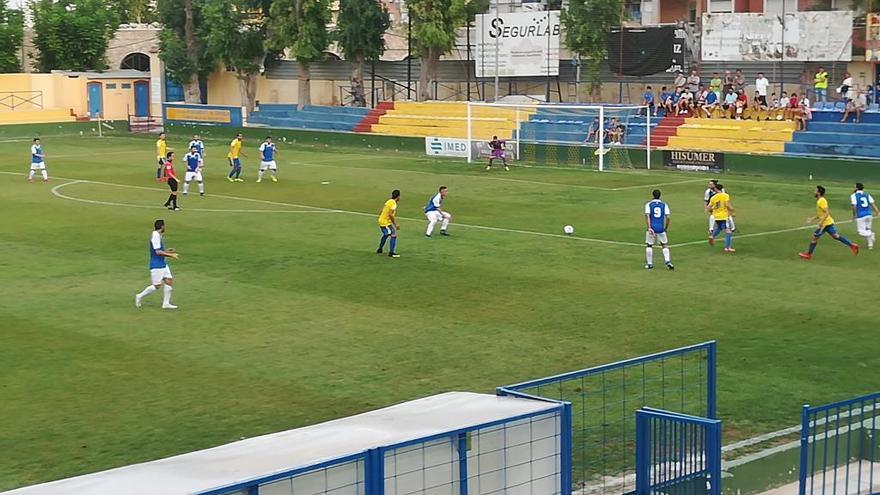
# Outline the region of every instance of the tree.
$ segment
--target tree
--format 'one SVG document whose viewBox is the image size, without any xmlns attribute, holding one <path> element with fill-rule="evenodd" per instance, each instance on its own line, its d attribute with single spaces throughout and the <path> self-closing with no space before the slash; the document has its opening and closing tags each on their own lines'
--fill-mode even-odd
<svg viewBox="0 0 880 495">
<path fill-rule="evenodd" d="M 436 78 L 436 70 L 440 56 L 448 52 L 453 48 L 456 37 L 456 29 L 464 25 L 467 18 L 467 9 L 465 0 L 412 0 L 407 3 L 412 22 L 412 37 L 413 43 L 420 56 L 419 99 L 423 101 L 431 98 L 431 87 Z"/>
<path fill-rule="evenodd" d="M 567 9 L 562 11 L 561 20 L 565 29 L 564 38 L 566 46 L 573 52 L 585 59 L 591 90 L 591 95 L 595 96 L 600 91 L 602 82 L 600 72 L 603 63 L 607 57 L 607 39 L 612 28 L 620 26 L 621 22 L 621 0 L 570 0 Z"/>
<path fill-rule="evenodd" d="M 151 0 L 112 0 L 113 5 L 120 17 L 122 23 L 152 23 L 158 21 L 158 16 L 154 4 Z"/>
<path fill-rule="evenodd" d="M 201 103 L 199 80 L 208 76 L 214 68 L 214 63 L 203 42 L 205 24 L 201 18 L 202 0 L 159 0 L 158 5 L 159 18 L 164 27 L 159 35 L 160 43 L 160 57 L 165 64 L 168 77 L 174 82 L 183 85 L 185 102 L 190 103 Z"/>
<path fill-rule="evenodd" d="M 23 16 L 21 10 L 8 9 L 5 0 L 0 0 L 0 73 L 11 73 L 20 72 L 21 68 L 20 64 L 19 51 L 21 47 L 23 34 Z"/>
<path fill-rule="evenodd" d="M 340 10 L 337 21 L 337 30 L 334 34 L 346 59 L 352 63 L 351 90 L 355 106 L 366 106 L 366 101 L 364 87 L 364 66 L 366 61 L 374 61 L 379 59 L 386 48 L 384 34 L 389 28 L 391 23 L 386 8 L 376 0 L 340 0 Z"/>
<path fill-rule="evenodd" d="M 78 71 L 103 70 L 107 68 L 105 56 L 108 45 L 120 23 L 118 13 L 104 0 L 40 0 L 32 4 L 34 20 L 34 44 L 38 51 L 35 67 L 38 71 L 47 72 L 58 69 Z"/>
<path fill-rule="evenodd" d="M 204 0 L 203 15 L 206 27 L 205 32 L 205 40 L 207 51 L 221 64 L 234 71 L 239 81 L 241 98 L 249 113 L 253 111 L 256 101 L 257 80 L 267 54 L 266 43 L 266 21 L 270 4 L 269 0 Z"/>
<path fill-rule="evenodd" d="M 281 50 L 289 48 L 289 55 L 296 60 L 299 66 L 298 107 L 300 108 L 311 103 L 310 92 L 310 64 L 325 57 L 324 51 L 329 44 L 330 38 L 327 26 L 330 20 L 329 0 L 274 0 L 271 7 L 270 34 L 270 42 L 273 48 Z"/>
</svg>

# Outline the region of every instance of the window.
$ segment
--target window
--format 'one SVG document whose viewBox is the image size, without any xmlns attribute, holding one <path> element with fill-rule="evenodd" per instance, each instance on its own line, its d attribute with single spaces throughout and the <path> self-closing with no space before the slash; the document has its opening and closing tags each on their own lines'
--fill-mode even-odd
<svg viewBox="0 0 880 495">
<path fill-rule="evenodd" d="M 106 84 L 106 89 L 110 90 L 115 89 L 116 89 L 117 86 L 116 83 L 110 83 Z"/>
<path fill-rule="evenodd" d="M 121 85 L 121 89 L 131 89 L 131 83 L 122 83 Z"/>
<path fill-rule="evenodd" d="M 148 55 L 141 53 L 132 53 L 125 56 L 120 65 L 120 69 L 128 69 L 146 72 L 150 70 L 150 59 Z"/>
</svg>

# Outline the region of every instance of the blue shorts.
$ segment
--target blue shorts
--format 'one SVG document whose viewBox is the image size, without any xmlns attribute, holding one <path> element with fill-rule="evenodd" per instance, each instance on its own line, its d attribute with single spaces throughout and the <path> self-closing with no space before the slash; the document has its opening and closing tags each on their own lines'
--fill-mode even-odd
<svg viewBox="0 0 880 495">
<path fill-rule="evenodd" d="M 389 235 L 393 235 L 396 232 L 393 225 L 387 225 L 389 226 L 380 227 L 380 231 L 381 231 L 383 236 Z"/>
<path fill-rule="evenodd" d="M 727 226 L 727 220 L 716 220 L 715 223 L 716 229 L 720 231 L 721 230 L 726 230 Z"/>
<path fill-rule="evenodd" d="M 837 233 L 836 225 L 832 224 L 822 228 L 817 228 L 814 232 L 814 237 L 820 237 L 826 232 L 831 235 L 836 235 Z"/>
<path fill-rule="evenodd" d="M 229 162 L 231 167 L 237 168 L 241 168 L 240 158 L 229 158 Z"/>
</svg>

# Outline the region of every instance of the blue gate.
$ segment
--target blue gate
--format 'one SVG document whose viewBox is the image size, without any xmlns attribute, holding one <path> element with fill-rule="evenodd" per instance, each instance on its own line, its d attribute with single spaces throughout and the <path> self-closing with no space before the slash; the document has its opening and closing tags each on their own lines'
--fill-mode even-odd
<svg viewBox="0 0 880 495">
<path fill-rule="evenodd" d="M 721 495 L 721 421 L 649 408 L 644 408 L 636 412 L 636 495 L 647 495 L 658 493 L 669 495 Z"/>
<path fill-rule="evenodd" d="M 89 115 L 92 118 L 97 118 L 103 114 L 103 103 L 102 99 L 103 85 L 99 82 L 89 82 L 87 85 L 87 91 Z"/>
<path fill-rule="evenodd" d="M 817 407 L 804 406 L 802 412 L 801 449 L 799 480 L 799 495 L 869 495 L 880 494 L 880 412 L 880 392 Z"/>
<path fill-rule="evenodd" d="M 142 117 L 149 116 L 150 112 L 150 83 L 147 81 L 134 81 L 135 105 L 135 116 Z"/>
</svg>

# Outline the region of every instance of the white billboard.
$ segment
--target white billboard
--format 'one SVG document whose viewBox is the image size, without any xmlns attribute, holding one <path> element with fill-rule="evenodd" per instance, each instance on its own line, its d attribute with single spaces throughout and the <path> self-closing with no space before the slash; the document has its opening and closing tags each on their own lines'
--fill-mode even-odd
<svg viewBox="0 0 880 495">
<path fill-rule="evenodd" d="M 785 60 L 811 62 L 832 61 L 851 61 L 852 50 L 853 13 L 849 11 L 806 12 L 786 13 L 784 29 L 781 16 L 746 13 L 728 13 L 704 14 L 702 26 L 702 59 L 708 61 L 776 61 Z"/>
<path fill-rule="evenodd" d="M 555 76 L 559 74 L 560 11 L 545 11 L 543 12 L 530 12 L 497 14 L 491 13 L 476 16 L 476 77 L 494 77 L 497 71 L 497 76 Z"/>
<path fill-rule="evenodd" d="M 433 137 L 425 137 L 425 150 L 427 155 L 432 156 L 442 156 L 467 157 L 468 148 L 466 139 L 460 139 Z"/>
</svg>

